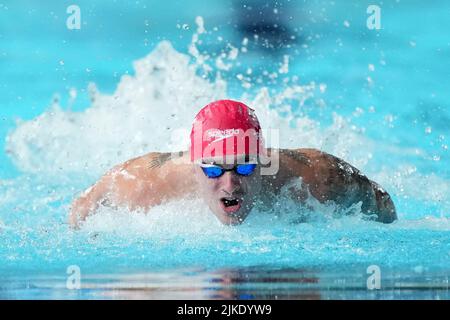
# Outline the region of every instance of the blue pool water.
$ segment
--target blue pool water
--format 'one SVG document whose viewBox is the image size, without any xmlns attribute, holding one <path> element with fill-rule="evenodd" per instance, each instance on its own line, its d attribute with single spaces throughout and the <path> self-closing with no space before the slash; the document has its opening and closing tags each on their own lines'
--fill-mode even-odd
<svg viewBox="0 0 450 320">
<path fill-rule="evenodd" d="M 76 1 L 81 10 L 82 29 L 69 31 L 65 26 L 67 2 L 0 1 L 0 236 L 0 298 L 71 298 L 320 298 L 324 299 L 399 298 L 449 299 L 448 282 L 450 255 L 450 162 L 449 152 L 450 94 L 450 2 L 434 1 L 432 5 L 419 1 L 392 1 L 380 3 L 382 30 L 368 30 L 366 8 L 372 1 L 318 1 L 281 1 L 277 7 L 264 5 L 257 1 L 239 2 L 174 1 L 169 4 L 155 1 L 117 2 Z M 292 223 L 296 215 L 308 213 L 282 199 L 280 207 L 269 212 L 253 212 L 244 225 L 231 228 L 220 225 L 200 202 L 186 199 L 165 204 L 145 213 L 115 212 L 104 208 L 78 231 L 71 230 L 66 222 L 70 202 L 114 164 L 147 152 L 179 150 L 187 147 L 186 133 L 197 110 L 211 100 L 226 97 L 244 100 L 255 108 L 264 128 L 279 128 L 281 140 L 272 144 L 281 147 L 315 147 L 334 154 L 352 163 L 390 192 L 397 207 L 399 220 L 388 226 L 361 219 L 355 207 L 356 216 L 335 218 L 340 213 L 331 205 L 317 206 L 315 214 L 324 217 L 300 224 Z M 381 269 L 381 290 L 367 290 L 368 267 L 376 265 Z M 69 290 L 66 285 L 69 266 L 78 266 L 81 273 L 81 290 Z M 258 39 L 246 31 L 262 10 L 266 24 Z"/>
</svg>

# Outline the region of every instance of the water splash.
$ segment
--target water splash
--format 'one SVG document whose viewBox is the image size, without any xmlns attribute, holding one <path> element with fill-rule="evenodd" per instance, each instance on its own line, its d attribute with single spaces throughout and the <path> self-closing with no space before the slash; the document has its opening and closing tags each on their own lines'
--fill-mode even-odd
<svg viewBox="0 0 450 320">
<path fill-rule="evenodd" d="M 253 88 L 236 97 L 228 93 L 231 80 L 225 80 L 241 57 L 248 51 L 244 40 L 241 49 L 229 46 L 227 52 L 215 59 L 199 49 L 199 39 L 205 30 L 201 19 L 197 19 L 198 29 L 186 54 L 177 52 L 168 41 L 163 41 L 147 56 L 134 62 L 134 75 L 123 75 L 114 94 L 101 94 L 93 84 L 90 88 L 92 104 L 83 111 L 75 112 L 56 103 L 34 120 L 18 122 L 17 127 L 7 138 L 7 148 L 16 165 L 24 174 L 16 179 L 0 181 L 0 260 L 4 269 L 11 270 L 27 268 L 34 270 L 49 266 L 56 269 L 75 263 L 94 270 L 104 268 L 139 268 L 196 265 L 208 266 L 277 264 L 286 266 L 349 263 L 421 264 L 426 259 L 436 266 L 447 266 L 449 261 L 449 181 L 435 175 L 423 175 L 405 162 L 387 166 L 389 156 L 411 153 L 410 149 L 393 147 L 372 140 L 340 114 L 334 113 L 331 125 L 325 125 L 301 112 L 308 103 L 320 108 L 325 102 L 320 95 L 326 90 L 326 84 L 311 83 L 301 84 L 289 75 L 289 57 L 284 57 L 277 72 L 269 71 L 261 73 L 268 79 L 287 79 L 282 87 L 273 88 L 251 77 L 251 71 L 237 78 L 244 88 Z M 264 130 L 272 128 L 280 129 L 280 140 L 274 147 L 315 147 L 339 156 L 360 168 L 388 189 L 400 203 L 400 221 L 388 226 L 361 219 L 358 204 L 349 209 L 353 214 L 348 216 L 333 205 L 312 204 L 314 211 L 300 209 L 287 199 L 280 198 L 279 205 L 269 212 L 254 211 L 243 225 L 233 228 L 222 226 L 200 201 L 185 199 L 158 206 L 145 213 L 131 213 L 124 209 L 116 212 L 103 207 L 98 214 L 89 218 L 80 232 L 71 231 L 66 222 L 69 203 L 76 195 L 105 171 L 117 163 L 150 151 L 174 151 L 187 149 L 191 120 L 199 108 L 211 101 L 224 98 L 232 98 L 244 101 L 254 108 Z M 375 160 L 377 153 L 385 156 Z"/>
</svg>

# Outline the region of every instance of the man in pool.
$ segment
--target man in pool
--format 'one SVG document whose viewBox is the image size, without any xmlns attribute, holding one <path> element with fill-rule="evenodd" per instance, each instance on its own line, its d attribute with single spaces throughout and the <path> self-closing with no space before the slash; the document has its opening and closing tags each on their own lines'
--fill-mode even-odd
<svg viewBox="0 0 450 320">
<path fill-rule="evenodd" d="M 101 206 L 124 207 L 131 211 L 144 210 L 171 200 L 188 197 L 201 198 L 219 220 L 225 225 L 234 225 L 241 224 L 254 206 L 270 207 L 276 206 L 287 197 L 303 205 L 308 205 L 310 198 L 323 203 L 333 202 L 343 210 L 354 204 L 361 204 L 361 212 L 380 222 L 389 223 L 397 219 L 394 205 L 388 193 L 349 164 L 338 158 L 315 149 L 276 149 L 264 148 L 260 125 L 253 110 L 241 102 L 229 100 L 219 100 L 209 104 L 200 111 L 195 118 L 190 137 L 191 141 L 189 152 L 174 153 L 159 153 L 153 152 L 127 161 L 113 168 L 71 205 L 70 222 L 75 228 Z"/>
</svg>

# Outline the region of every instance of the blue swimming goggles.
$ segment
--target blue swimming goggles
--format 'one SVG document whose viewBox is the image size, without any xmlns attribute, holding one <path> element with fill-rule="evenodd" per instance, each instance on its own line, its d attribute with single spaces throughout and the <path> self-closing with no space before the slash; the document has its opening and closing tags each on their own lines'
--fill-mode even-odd
<svg viewBox="0 0 450 320">
<path fill-rule="evenodd" d="M 252 174 L 255 170 L 257 165 L 252 163 L 244 164 L 239 164 L 229 169 L 225 169 L 220 166 L 216 165 L 208 164 L 202 164 L 204 163 L 200 164 L 200 165 L 203 171 L 208 178 L 217 178 L 221 176 L 227 171 L 233 171 L 239 175 L 244 176 L 248 176 Z"/>
</svg>

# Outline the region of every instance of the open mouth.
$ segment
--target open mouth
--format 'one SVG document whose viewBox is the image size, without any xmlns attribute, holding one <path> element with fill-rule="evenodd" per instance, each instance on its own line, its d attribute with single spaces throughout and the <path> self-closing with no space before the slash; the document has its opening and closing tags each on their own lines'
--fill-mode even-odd
<svg viewBox="0 0 450 320">
<path fill-rule="evenodd" d="M 220 199 L 222 207 L 226 212 L 231 213 L 237 212 L 240 209 L 241 205 L 241 200 L 237 198 L 229 197 L 225 197 Z"/>
</svg>

